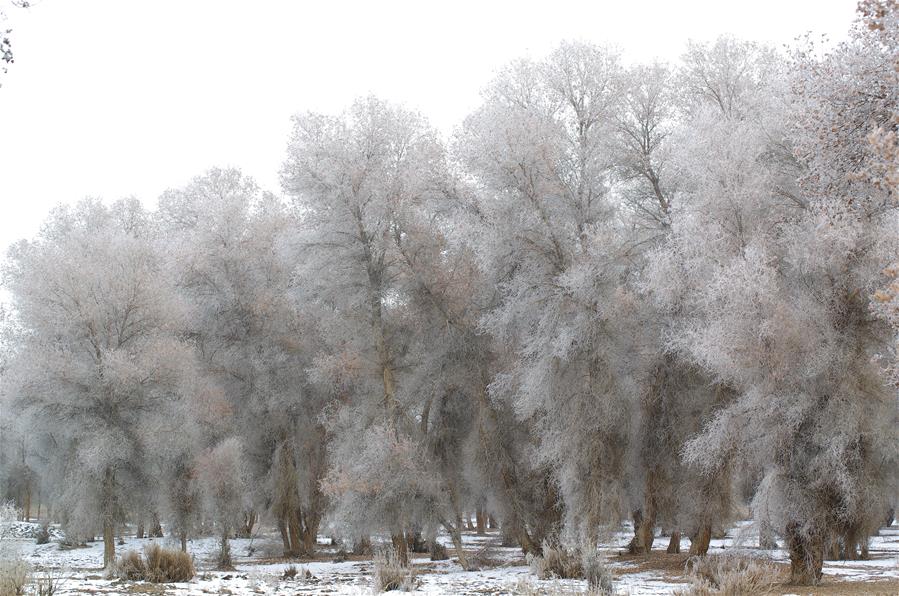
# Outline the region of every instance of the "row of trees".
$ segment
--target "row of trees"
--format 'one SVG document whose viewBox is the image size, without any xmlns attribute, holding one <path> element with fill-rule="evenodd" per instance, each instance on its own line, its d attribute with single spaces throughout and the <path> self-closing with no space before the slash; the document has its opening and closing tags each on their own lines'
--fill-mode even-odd
<svg viewBox="0 0 899 596">
<path fill-rule="evenodd" d="M 896 3 L 871 1 L 847 42 L 825 51 L 806 41 L 786 54 L 730 38 L 689 46 L 680 64 L 626 67 L 612 50 L 579 43 L 564 43 L 544 59 L 512 62 L 485 89 L 483 103 L 445 144 L 419 114 L 367 97 L 342 114 L 297 116 L 281 175 L 284 199 L 264 191 L 237 170 L 214 170 L 162 196 L 153 212 L 128 199 L 108 206 L 94 199 L 54 210 L 36 239 L 15 244 L 5 261 L 4 284 L 14 299 L 3 332 L 1 472 L 14 496 L 39 491 L 72 536 L 104 535 L 107 564 L 114 559 L 116 524 L 161 518 L 182 541 L 210 524 L 220 535 L 225 556 L 229 535 L 251 531 L 259 513 L 277 522 L 286 554 L 311 554 L 322 531 L 362 546 L 371 534 L 387 534 L 402 561 L 410 543 L 447 531 L 464 566 L 461 536 L 466 511 L 487 511 L 525 552 L 539 552 L 545 541 L 595 542 L 606 528 L 634 519 L 633 551 L 649 552 L 657 527 L 670 531 L 669 552 L 679 552 L 682 532 L 699 555 L 748 498 L 766 543 L 779 534 L 790 551 L 794 581 L 814 584 L 828 552 L 854 557 L 885 518 L 897 490 L 897 282 L 898 242 L 896 148 L 899 41 Z"/>
</svg>

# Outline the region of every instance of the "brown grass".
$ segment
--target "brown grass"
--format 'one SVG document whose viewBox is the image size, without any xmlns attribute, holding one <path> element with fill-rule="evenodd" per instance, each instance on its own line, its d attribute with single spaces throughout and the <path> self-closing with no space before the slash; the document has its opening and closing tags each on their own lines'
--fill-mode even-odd
<svg viewBox="0 0 899 596">
<path fill-rule="evenodd" d="M 114 573 L 117 577 L 132 581 L 145 581 L 157 583 L 187 582 L 195 576 L 195 568 L 190 555 L 179 550 L 166 549 L 156 544 L 150 544 L 144 550 L 143 557 L 135 551 L 128 551 L 121 556 L 115 567 Z"/>
<path fill-rule="evenodd" d="M 776 566 L 767 561 L 747 556 L 724 554 L 690 558 L 686 565 L 690 582 L 687 587 L 674 593 L 679 596 L 743 596 L 761 594 L 770 594 L 777 583 L 780 574 Z"/>
</svg>

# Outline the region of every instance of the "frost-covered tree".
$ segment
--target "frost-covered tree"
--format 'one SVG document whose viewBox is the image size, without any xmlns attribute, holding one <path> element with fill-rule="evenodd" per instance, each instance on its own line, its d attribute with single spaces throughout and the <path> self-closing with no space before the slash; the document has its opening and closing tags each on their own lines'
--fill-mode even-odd
<svg viewBox="0 0 899 596">
<path fill-rule="evenodd" d="M 484 105 L 467 118 L 457 145 L 461 161 L 478 183 L 482 196 L 479 206 L 485 222 L 480 249 L 487 264 L 494 272 L 502 298 L 483 319 L 483 325 L 501 343 L 512 347 L 509 365 L 491 382 L 491 395 L 514 405 L 518 415 L 532 424 L 540 441 L 533 464 L 551 474 L 547 487 L 553 511 L 564 501 L 565 520 L 572 532 L 595 538 L 600 522 L 619 521 L 624 510 L 624 470 L 628 455 L 633 387 L 626 357 L 629 333 L 623 330 L 632 319 L 635 296 L 628 289 L 626 244 L 609 194 L 614 152 L 610 141 L 621 99 L 621 69 L 616 55 L 598 47 L 565 43 L 542 62 L 519 61 L 506 68 L 486 91 Z M 550 494 L 559 490 L 561 499 Z"/>
<path fill-rule="evenodd" d="M 739 102 L 721 102 L 713 93 L 710 111 L 700 108 L 688 126 L 693 139 L 681 154 L 688 177 L 686 193 L 675 208 L 670 242 L 658 253 L 654 281 L 672 315 L 681 313 L 670 342 L 735 394 L 686 447 L 687 460 L 709 472 L 735 457 L 765 471 L 753 503 L 754 514 L 784 535 L 791 557 L 793 581 L 812 584 L 820 578 L 825 543 L 839 534 L 851 550 L 882 518 L 886 499 L 895 491 L 896 401 L 873 357 L 885 342 L 884 324 L 873 318 L 867 302 L 878 274 L 896 251 L 895 212 L 885 208 L 884 194 L 854 177 L 868 149 L 861 146 L 860 122 L 877 121 L 895 100 L 892 93 L 867 93 L 887 72 L 863 35 L 818 60 L 807 53 L 797 54 L 793 95 L 771 86 L 778 78 L 732 87 Z M 792 105 L 779 105 L 778 99 L 788 97 Z M 783 149 L 792 146 L 795 158 Z"/>
<path fill-rule="evenodd" d="M 125 200 L 108 207 L 95 200 L 86 200 L 73 207 L 55 208 L 36 240 L 19 242 L 11 248 L 4 270 L 4 283 L 12 296 L 13 312 L 21 328 L 9 374 L 3 378 L 38 445 L 47 463 L 45 471 L 56 494 L 56 506 L 72 536 L 92 536 L 102 528 L 105 566 L 114 560 L 114 529 L 135 494 L 150 490 L 153 481 L 147 476 L 149 461 L 159 442 L 176 430 L 172 422 L 173 405 L 185 394 L 185 380 L 193 373 L 191 348 L 177 338 L 186 311 L 175 293 L 154 245 L 153 230 L 137 200 Z"/>
<path fill-rule="evenodd" d="M 193 328 L 206 368 L 220 390 L 231 423 L 205 432 L 207 444 L 227 431 L 241 435 L 248 469 L 256 487 L 253 509 L 241 514 L 247 519 L 241 530 L 250 533 L 258 510 L 271 510 L 277 520 L 287 554 L 312 554 L 325 503 L 319 484 L 325 469 L 325 437 L 320 415 L 327 396 L 307 381 L 306 370 L 311 366 L 318 337 L 312 320 L 292 296 L 293 273 L 296 257 L 292 241 L 296 220 L 281 201 L 260 189 L 239 171 L 214 169 L 193 180 L 187 187 L 166 192 L 160 200 L 159 215 L 172 240 L 171 266 L 177 273 L 180 289 L 193 306 Z"/>
<path fill-rule="evenodd" d="M 335 517 L 342 533 L 387 530 L 402 561 L 406 558 L 406 533 L 421 524 L 422 508 L 446 501 L 438 476 L 425 451 L 403 448 L 418 432 L 409 408 L 418 398 L 400 378 L 410 366 L 406 325 L 407 299 L 394 238 L 402 233 L 400 212 L 437 191 L 444 180 L 445 158 L 435 134 L 418 115 L 369 98 L 358 101 L 346 114 L 336 117 L 309 114 L 297 117 L 282 175 L 283 186 L 304 218 L 300 240 L 298 300 L 318 305 L 324 345 L 313 366 L 315 376 L 341 403 L 331 423 L 335 434 L 327 485 L 335 500 Z M 359 443 L 362 435 L 389 442 L 394 448 L 370 441 Z M 382 467 L 359 467 L 355 461 L 381 462 Z M 413 489 L 419 498 L 410 501 L 406 496 Z M 385 490 L 371 488 L 387 481 Z"/>
</svg>

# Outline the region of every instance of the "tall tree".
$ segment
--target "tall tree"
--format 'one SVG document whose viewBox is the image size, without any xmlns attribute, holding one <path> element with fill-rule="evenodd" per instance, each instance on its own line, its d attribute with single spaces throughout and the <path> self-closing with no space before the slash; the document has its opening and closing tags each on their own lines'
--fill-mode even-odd
<svg viewBox="0 0 899 596">
<path fill-rule="evenodd" d="M 85 200 L 73 208 L 56 208 L 35 241 L 17 243 L 10 251 L 4 271 L 4 283 L 12 295 L 14 312 L 22 328 L 15 356 L 14 370 L 7 382 L 12 383 L 18 407 L 33 432 L 39 433 L 68 530 L 75 536 L 91 536 L 101 527 L 104 541 L 104 566 L 113 563 L 115 553 L 114 530 L 133 494 L 150 489 L 148 457 L 171 429 L 172 405 L 183 396 L 186 378 L 193 373 L 191 348 L 177 338 L 187 311 L 177 298 L 154 244 L 153 230 L 137 200 L 125 200 L 108 207 L 95 200 Z"/>
</svg>

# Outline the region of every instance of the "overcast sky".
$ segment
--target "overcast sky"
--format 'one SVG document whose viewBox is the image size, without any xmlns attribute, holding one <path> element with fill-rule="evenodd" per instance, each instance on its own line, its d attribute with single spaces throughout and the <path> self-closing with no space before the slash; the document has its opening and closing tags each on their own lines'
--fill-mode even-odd
<svg viewBox="0 0 899 596">
<path fill-rule="evenodd" d="M 478 103 L 479 92 L 499 66 L 522 55 L 541 56 L 564 38 L 618 45 L 628 61 L 676 60 L 688 39 L 710 40 L 722 33 L 782 45 L 808 30 L 841 40 L 853 20 L 857 0 L 656 1 L 528 2 L 394 2 L 171 0 L 42 0 L 28 11 L 9 9 L 16 61 L 2 79 L 0 98 L 0 248 L 35 233 L 51 206 L 91 195 L 110 201 L 131 194 L 151 205 L 163 189 L 181 185 L 211 166 L 239 166 L 265 187 L 278 191 L 278 176 L 293 113 L 308 110 L 338 112 L 359 95 L 373 93 L 421 110 L 446 134 Z"/>
</svg>

